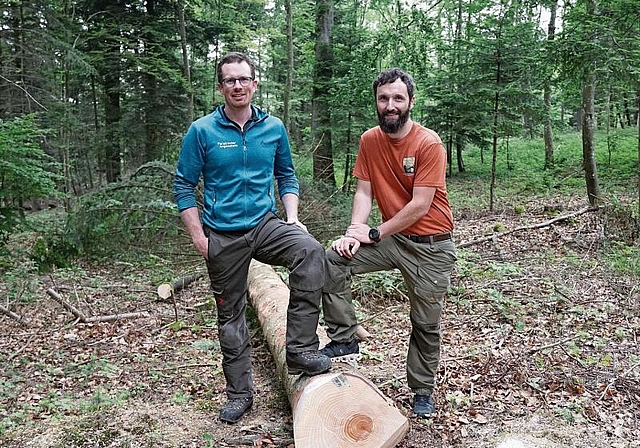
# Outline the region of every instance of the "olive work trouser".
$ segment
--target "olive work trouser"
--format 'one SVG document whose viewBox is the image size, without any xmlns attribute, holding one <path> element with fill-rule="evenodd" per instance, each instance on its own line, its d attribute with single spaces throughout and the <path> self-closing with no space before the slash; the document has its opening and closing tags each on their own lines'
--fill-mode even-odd
<svg viewBox="0 0 640 448">
<path fill-rule="evenodd" d="M 319 317 L 322 287 L 324 280 L 324 248 L 310 235 L 295 225 L 289 225 L 270 211 L 257 227 L 245 232 L 218 232 L 212 229 L 204 228 L 209 241 L 207 268 L 217 306 L 219 340 L 223 359 L 222 366 L 227 385 L 226 390 L 229 399 L 253 396 L 250 350 L 250 339 L 245 316 L 247 297 L 247 279 L 249 266 L 252 258 L 267 264 L 284 266 L 289 269 L 290 298 L 287 313 L 286 348 L 287 352 L 299 352 L 318 349 L 319 340 L 316 333 Z"/>
<path fill-rule="evenodd" d="M 412 327 L 406 365 L 408 386 L 416 393 L 430 395 L 435 385 L 435 378 L 439 362 L 441 337 L 440 322 L 444 296 L 450 283 L 450 276 L 456 261 L 455 246 L 452 240 L 431 243 L 416 243 L 401 235 L 397 234 L 384 239 L 379 243 L 371 245 L 362 245 L 351 260 L 342 257 L 330 248 L 326 250 L 326 277 L 323 292 L 323 313 L 328 335 L 333 341 L 346 342 L 354 337 L 357 325 L 357 321 L 351 295 L 351 275 L 384 270 L 399 269 L 407 286 L 410 303 L 410 319 Z"/>
</svg>

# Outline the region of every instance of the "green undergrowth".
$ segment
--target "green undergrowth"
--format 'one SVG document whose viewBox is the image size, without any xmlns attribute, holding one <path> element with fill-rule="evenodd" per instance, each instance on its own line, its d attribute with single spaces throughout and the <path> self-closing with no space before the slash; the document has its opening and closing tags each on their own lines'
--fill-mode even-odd
<svg viewBox="0 0 640 448">
<path fill-rule="evenodd" d="M 555 135 L 554 166 L 545 170 L 544 143 L 541 138 L 534 139 L 514 138 L 507 142 L 503 141 L 498 148 L 496 174 L 496 204 L 498 209 L 510 208 L 519 202 L 528 202 L 534 197 L 555 199 L 565 196 L 582 196 L 587 203 L 584 173 L 582 169 L 582 146 L 581 135 L 576 132 L 564 132 Z M 605 202 L 614 201 L 616 197 L 625 197 L 626 202 L 633 204 L 638 198 L 635 186 L 637 181 L 637 128 L 614 130 L 615 147 L 607 144 L 607 135 L 601 131 L 596 134 L 596 159 L 599 181 Z M 450 200 L 454 210 L 463 209 L 476 210 L 480 208 L 488 209 L 491 172 L 491 152 L 470 145 L 464 152 L 465 172 L 459 173 L 454 163 L 451 174 L 447 180 Z"/>
</svg>

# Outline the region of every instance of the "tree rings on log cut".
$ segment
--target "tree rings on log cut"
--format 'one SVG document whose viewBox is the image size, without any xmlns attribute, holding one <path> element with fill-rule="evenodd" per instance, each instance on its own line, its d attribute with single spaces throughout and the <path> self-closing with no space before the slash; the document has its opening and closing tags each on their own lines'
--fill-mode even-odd
<svg viewBox="0 0 640 448">
<path fill-rule="evenodd" d="M 403 439 L 409 429 L 409 423 L 406 417 L 385 398 L 372 383 L 361 376 L 344 372 L 321 375 L 309 383 L 294 404 L 294 445 L 306 448 L 336 447 L 345 448 L 359 447 L 374 448 L 394 447 Z"/>
</svg>

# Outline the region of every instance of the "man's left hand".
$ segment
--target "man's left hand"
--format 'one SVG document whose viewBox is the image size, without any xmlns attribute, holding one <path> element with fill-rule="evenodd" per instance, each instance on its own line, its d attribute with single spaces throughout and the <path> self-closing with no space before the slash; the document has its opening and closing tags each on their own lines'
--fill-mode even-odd
<svg viewBox="0 0 640 448">
<path fill-rule="evenodd" d="M 369 239 L 369 231 L 370 227 L 366 224 L 358 223 L 352 223 L 347 229 L 345 236 L 356 239 L 360 242 L 366 244 L 370 244 L 374 242 Z"/>
<path fill-rule="evenodd" d="M 293 220 L 287 220 L 287 224 L 290 225 L 295 225 L 301 228 L 304 232 L 308 233 L 307 227 L 301 222 L 297 219 Z"/>
</svg>

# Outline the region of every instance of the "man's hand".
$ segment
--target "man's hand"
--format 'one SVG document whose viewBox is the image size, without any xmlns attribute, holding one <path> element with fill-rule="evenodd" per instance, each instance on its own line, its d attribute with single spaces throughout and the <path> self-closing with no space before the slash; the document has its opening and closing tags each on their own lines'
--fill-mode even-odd
<svg viewBox="0 0 640 448">
<path fill-rule="evenodd" d="M 333 242 L 331 247 L 335 251 L 341 256 L 350 259 L 355 255 L 359 248 L 361 244 L 358 240 L 352 237 L 345 236 Z"/>
<path fill-rule="evenodd" d="M 347 229 L 345 236 L 348 237 L 353 238 L 364 244 L 370 244 L 374 243 L 369 237 L 369 233 L 370 227 L 366 224 L 356 223 L 352 223 Z"/>
<path fill-rule="evenodd" d="M 308 233 L 307 227 L 301 222 L 297 219 L 294 220 L 288 219 L 286 223 L 288 224 L 286 225 L 296 225 L 301 228 L 304 232 Z"/>
<path fill-rule="evenodd" d="M 207 261 L 208 259 L 208 241 L 209 241 L 207 237 L 202 237 L 204 238 L 200 238 L 194 239 L 192 240 L 194 245 L 198 251 L 198 252 L 202 254 Z"/>
</svg>

